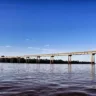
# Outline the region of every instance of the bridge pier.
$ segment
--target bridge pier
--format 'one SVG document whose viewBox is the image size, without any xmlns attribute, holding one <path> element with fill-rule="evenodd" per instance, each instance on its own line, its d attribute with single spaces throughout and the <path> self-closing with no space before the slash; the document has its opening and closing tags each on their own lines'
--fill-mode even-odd
<svg viewBox="0 0 96 96">
<path fill-rule="evenodd" d="M 68 64 L 71 64 L 71 56 L 73 55 L 68 55 Z"/>
<path fill-rule="evenodd" d="M 20 57 L 17 58 L 18 62 L 19 64 L 20 62 Z"/>
<path fill-rule="evenodd" d="M 25 61 L 27 64 L 27 57 L 25 57 Z"/>
<path fill-rule="evenodd" d="M 10 58 L 10 63 L 13 63 L 13 58 Z"/>
<path fill-rule="evenodd" d="M 5 58 L 5 64 L 7 62 L 7 58 Z"/>
<path fill-rule="evenodd" d="M 37 58 L 36 63 L 40 63 L 40 56 L 37 56 Z"/>
<path fill-rule="evenodd" d="M 95 64 L 95 54 L 93 52 L 91 55 L 91 64 Z"/>
<path fill-rule="evenodd" d="M 26 57 L 26 63 L 29 63 L 29 57 Z"/>
<path fill-rule="evenodd" d="M 50 64 L 53 64 L 54 62 L 54 56 L 51 56 L 50 59 Z"/>
</svg>

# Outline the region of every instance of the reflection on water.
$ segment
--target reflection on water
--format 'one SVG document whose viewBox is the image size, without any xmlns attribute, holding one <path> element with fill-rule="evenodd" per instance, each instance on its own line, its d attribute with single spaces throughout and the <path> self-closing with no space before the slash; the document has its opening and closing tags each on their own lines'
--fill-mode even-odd
<svg viewBox="0 0 96 96">
<path fill-rule="evenodd" d="M 91 64 L 91 77 L 93 81 L 95 78 L 95 65 L 93 64 Z"/>
<path fill-rule="evenodd" d="M 50 64 L 50 72 L 53 73 L 54 71 L 54 64 Z"/>
<path fill-rule="evenodd" d="M 75 64 L 0 64 L 0 96 L 96 96 L 96 82 L 95 69 L 95 65 L 89 64 L 85 65 L 81 64 L 82 65 L 78 64 L 77 65 Z"/>
<path fill-rule="evenodd" d="M 68 64 L 68 71 L 70 74 L 72 70 L 71 65 L 72 64 Z"/>
</svg>

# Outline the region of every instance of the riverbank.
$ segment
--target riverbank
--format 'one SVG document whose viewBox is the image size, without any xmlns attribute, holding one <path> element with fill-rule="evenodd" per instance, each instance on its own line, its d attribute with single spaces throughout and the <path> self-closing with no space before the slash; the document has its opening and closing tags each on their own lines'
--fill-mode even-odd
<svg viewBox="0 0 96 96">
<path fill-rule="evenodd" d="M 50 60 L 48 59 L 41 59 L 40 58 L 39 63 L 37 59 L 31 59 L 17 58 L 0 58 L 0 63 L 36 63 L 49 64 L 50 62 Z M 90 64 L 92 62 L 84 61 L 72 61 L 69 63 L 74 64 Z M 68 61 L 58 60 L 54 60 L 53 63 L 58 64 L 68 64 Z M 93 61 L 93 63 L 94 63 L 94 62 Z"/>
</svg>

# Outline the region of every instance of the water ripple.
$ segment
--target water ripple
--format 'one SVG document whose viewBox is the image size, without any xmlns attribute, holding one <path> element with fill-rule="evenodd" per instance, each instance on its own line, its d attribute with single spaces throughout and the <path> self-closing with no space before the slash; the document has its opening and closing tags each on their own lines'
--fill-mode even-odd
<svg viewBox="0 0 96 96">
<path fill-rule="evenodd" d="M 91 65 L 72 65 L 68 66 L 67 64 L 65 65 L 61 64 L 63 65 L 57 64 L 59 65 L 53 64 L 55 65 L 43 64 L 22 64 L 0 64 L 0 96 L 96 96 L 96 85 L 95 66 Z"/>
</svg>

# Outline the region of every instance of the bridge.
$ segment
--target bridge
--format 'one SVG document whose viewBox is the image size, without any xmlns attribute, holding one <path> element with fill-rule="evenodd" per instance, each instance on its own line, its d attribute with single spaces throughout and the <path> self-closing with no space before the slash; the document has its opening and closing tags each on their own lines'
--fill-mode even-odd
<svg viewBox="0 0 96 96">
<path fill-rule="evenodd" d="M 63 53 L 59 53 L 45 54 L 36 54 L 30 55 L 16 56 L 1 56 L 0 58 L 18 58 L 18 59 L 22 58 L 26 58 L 26 60 L 29 58 L 34 57 L 38 58 L 37 59 L 38 64 L 40 61 L 40 57 L 50 57 L 50 63 L 53 63 L 54 61 L 54 57 L 57 56 L 68 56 L 68 63 L 71 63 L 71 57 L 74 55 L 90 55 L 91 57 L 91 63 L 93 64 L 94 63 L 95 65 L 95 57 L 96 51 L 85 51 L 81 52 L 71 52 Z"/>
</svg>

